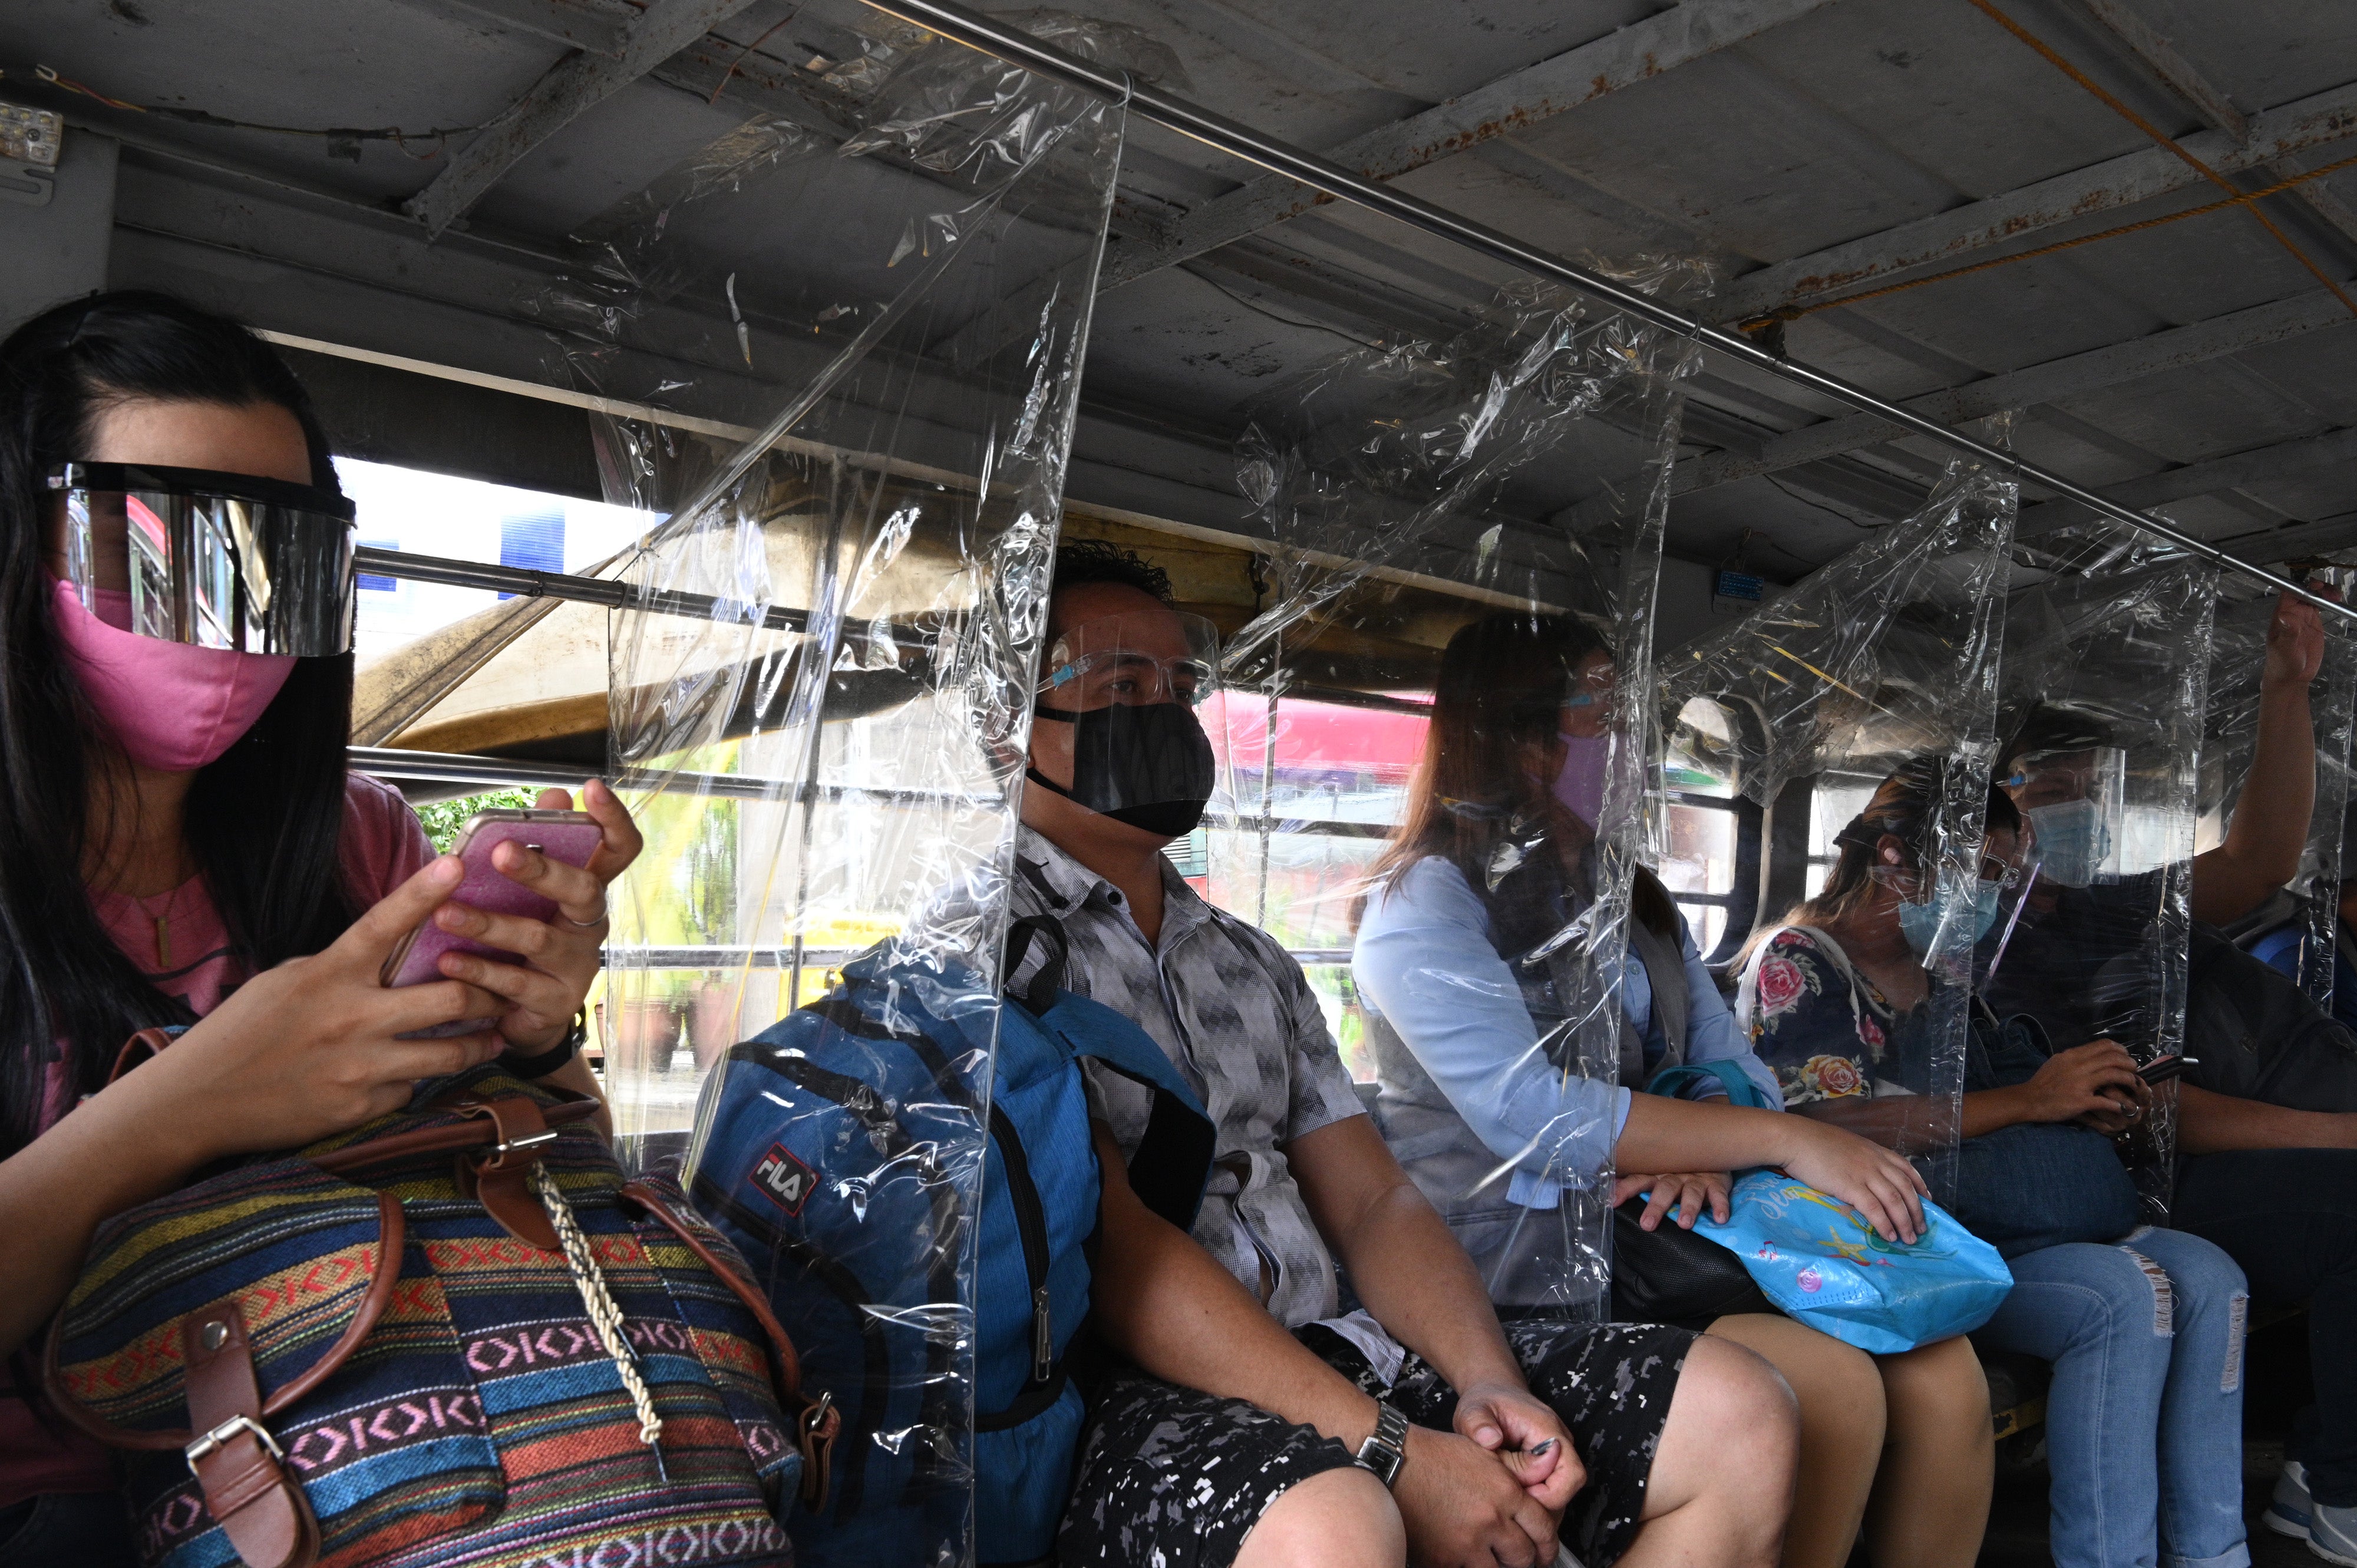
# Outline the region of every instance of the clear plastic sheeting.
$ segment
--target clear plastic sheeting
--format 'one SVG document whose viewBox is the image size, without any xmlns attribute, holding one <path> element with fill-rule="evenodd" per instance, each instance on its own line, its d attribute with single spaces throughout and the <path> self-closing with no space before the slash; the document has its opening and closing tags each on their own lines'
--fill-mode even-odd
<svg viewBox="0 0 2357 1568">
<path fill-rule="evenodd" d="M 1797 852 L 1796 817 L 1806 813 L 1809 876 L 1797 907 L 1760 908 L 1741 973 L 1737 1018 L 1789 1104 L 1880 1137 L 1923 1168 L 1937 1197 L 1952 1196 L 1970 1026 L 1968 1011 L 1992 757 L 2007 560 L 2019 498 L 2011 474 L 1960 459 L 1951 465 L 1924 507 L 1827 565 L 1773 602 L 1667 659 L 1660 694 L 1673 772 L 1730 779 L 1769 816 L 1762 836 Z M 1861 977 L 1865 967 L 1913 952 L 1927 979 L 1922 996 L 1889 996 Z"/>
<path fill-rule="evenodd" d="M 2054 1052 L 2111 1038 L 2140 1062 L 2180 1052 L 2183 1044 L 2191 867 L 2198 811 L 2197 787 L 2218 599 L 2217 570 L 2174 547 L 2106 521 L 2095 521 L 2043 534 L 2021 549 L 2020 586 L 2007 612 L 2000 723 L 2000 779 L 2028 822 L 2034 875 L 2005 902 L 1996 939 L 1983 948 L 1980 992 L 1996 1015 L 2034 1018 Z M 2175 1093 L 2164 1089 L 2120 1146 L 2152 1214 L 2165 1215 L 2173 1156 Z"/>
<path fill-rule="evenodd" d="M 1381 1129 L 1411 1175 L 1448 1218 L 1501 1304 L 1523 1310 L 1598 1313 L 1607 1292 L 1615 1086 L 1621 1077 L 1620 976 L 1634 859 L 1642 846 L 1641 725 L 1652 672 L 1651 626 L 1682 378 L 1695 363 L 1692 345 L 1562 294 L 1511 289 L 1459 338 L 1351 351 L 1262 401 L 1238 452 L 1239 478 L 1268 548 L 1256 565 L 1257 612 L 1231 637 L 1222 692 L 1205 712 L 1221 772 L 1197 863 L 1211 898 L 1272 930 L 1304 961 Z"/>
<path fill-rule="evenodd" d="M 2226 929 L 2245 946 L 2287 926 L 2298 930 L 2298 981 L 2307 995 L 2329 1012 L 2333 1000 L 2339 891 L 2344 854 L 2343 827 L 2350 799 L 2351 741 L 2357 703 L 2357 643 L 2340 617 L 2325 617 L 2325 657 L 2307 695 L 2316 750 L 2314 802 L 2298 871 L 2277 895 Z M 2258 742 L 2268 628 L 2277 611 L 2276 596 L 2233 577 L 2222 575 L 2214 628 L 2199 785 L 2198 851 L 2222 842 L 2249 782 Z M 2311 586 L 2345 592 L 2357 572 L 2339 567 L 2311 580 Z"/>
<path fill-rule="evenodd" d="M 836 82 L 861 111 L 836 135 L 760 117 L 737 125 L 580 227 L 577 267 L 522 304 L 548 326 L 551 377 L 602 400 L 598 455 L 609 498 L 665 520 L 601 571 L 636 590 L 610 631 L 610 774 L 637 815 L 647 848 L 616 890 L 600 1027 L 617 1133 L 639 1160 L 686 1168 L 701 1203 L 729 1228 L 802 1349 L 804 1386 L 830 1392 L 845 1421 L 826 1507 L 791 1523 L 804 1563 L 868 1562 L 963 1563 L 974 1558 L 974 1270 L 1009 855 L 1081 368 L 1122 139 L 1121 110 L 873 13 L 863 76 Z M 791 1079 L 729 1053 L 790 1015 L 825 1041 L 827 1074 Z M 1082 50 L 1116 41 L 1121 29 L 1074 22 L 1057 41 Z M 694 1136 L 725 1109 L 751 1152 Z"/>
<path fill-rule="evenodd" d="M 1685 373 L 1698 355 L 1692 345 L 1555 285 L 1522 282 L 1510 286 L 1456 339 L 1371 346 L 1330 360 L 1257 400 L 1237 453 L 1237 478 L 1266 540 L 1269 605 L 1235 636 L 1228 659 L 1240 677 L 1264 663 L 1282 666 L 1286 633 L 1327 613 L 1374 570 L 1415 565 L 1426 548 L 1487 508 L 1518 470 L 1555 449 L 1576 429 L 1640 426 L 1662 381 Z M 1552 521 L 1583 539 L 1573 549 L 1617 552 L 1625 519 L 1643 512 L 1646 496 L 1622 489 L 1645 476 L 1607 465 L 1604 488 Z M 1534 585 L 1515 571 L 1502 521 L 1480 531 L 1452 578 L 1528 595 Z M 1609 272 L 1673 299 L 1700 292 L 1708 277 L 1696 263 L 1665 261 Z"/>
</svg>

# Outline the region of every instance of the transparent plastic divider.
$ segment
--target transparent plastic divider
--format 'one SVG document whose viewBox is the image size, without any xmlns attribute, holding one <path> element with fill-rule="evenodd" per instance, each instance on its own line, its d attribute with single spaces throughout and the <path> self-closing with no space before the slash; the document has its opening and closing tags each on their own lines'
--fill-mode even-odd
<svg viewBox="0 0 2357 1568">
<path fill-rule="evenodd" d="M 859 1305 L 850 1350 L 823 1336 L 802 1348 L 804 1386 L 831 1391 L 845 1421 L 827 1505 L 790 1523 L 803 1563 L 974 1560 L 974 1273 L 1008 876 L 1041 630 L 1098 269 L 1124 139 L 1121 109 L 867 11 L 860 70 L 832 80 L 852 112 L 836 134 L 755 115 L 579 226 L 576 269 L 520 304 L 548 326 L 551 380 L 657 417 L 594 416 L 607 498 L 661 520 L 635 547 L 587 574 L 629 588 L 601 639 L 609 773 L 639 821 L 646 849 L 613 893 L 612 963 L 601 987 L 607 1089 L 627 1157 L 680 1176 L 716 1214 L 764 1202 L 745 1171 L 708 1159 L 702 1131 L 759 1076 L 730 1051 L 840 985 L 851 962 L 874 972 L 856 994 L 884 1029 L 955 1018 L 933 1095 L 895 1105 L 924 1155 L 847 1177 L 816 1151 L 813 1191 L 791 1225 L 731 1228 L 781 1312 L 827 1296 L 826 1278 L 920 1280 L 919 1291 Z M 842 1108 L 820 1096 L 773 1095 L 776 1141 L 797 1147 Z M 1113 57 L 1146 42 L 1110 24 L 1049 21 L 1060 44 Z"/>
<path fill-rule="evenodd" d="M 1810 789 L 1810 900 L 1792 908 L 1760 908 L 1743 958 L 1737 1019 L 1777 1076 L 1789 1105 L 1837 1120 L 1855 1115 L 1924 1170 L 1936 1197 L 1953 1197 L 1968 1045 L 1975 887 L 1979 879 L 1996 729 L 1996 698 L 2018 487 L 2010 473 L 1960 460 L 1951 464 L 1927 503 L 1741 619 L 1665 657 L 1659 704 L 1670 752 L 1691 767 L 1739 781 L 1741 792 L 1761 809 L 1797 810 L 1796 783 Z M 1918 958 L 1930 981 L 1923 1000 L 1887 1019 L 1860 1011 L 1837 1070 L 1782 1049 L 1770 1025 L 1784 1002 L 1769 939 L 1787 925 L 1801 927 L 1831 970 L 1857 964 L 1839 940 L 1848 908 L 1881 898 L 1876 875 L 1932 917 L 1919 930 Z M 1860 829 L 1873 802 L 1886 812 Z M 1901 846 L 1886 857 L 1884 831 Z"/>
<path fill-rule="evenodd" d="M 1600 1316 L 1609 1287 L 1610 1089 L 1620 1076 L 1620 993 L 1631 880 L 1646 849 L 1645 715 L 1667 482 L 1693 345 L 1557 291 L 1519 285 L 1501 293 L 1458 338 L 1347 350 L 1254 402 L 1237 455 L 1239 481 L 1267 545 L 1254 567 L 1263 599 L 1227 648 L 1225 690 L 1205 716 L 1222 767 L 1202 848 L 1202 885 L 1211 899 L 1304 951 L 1349 960 L 1308 965 L 1310 980 L 1363 1098 L 1411 1176 L 1454 1226 L 1504 1307 Z M 1426 1041 L 1405 1010 L 1386 1015 L 1376 994 L 1445 996 L 1473 982 L 1452 962 L 1358 943 L 1368 907 L 1426 860 L 1478 886 L 1491 870 L 1561 878 L 1566 904 L 1517 944 L 1530 983 L 1491 985 L 1529 1036 L 1494 1036 L 1479 1062 L 1443 1087 L 1419 1064 Z M 1494 762 L 1505 753 L 1481 738 L 1491 719 L 1464 713 L 1445 672 L 1472 641 L 1502 650 L 1499 682 L 1536 692 L 1538 752 L 1552 743 L 1577 663 L 1594 684 L 1575 769 L 1585 781 L 1577 811 Z M 1497 797 L 1458 806 L 1469 834 L 1432 833 L 1438 774 L 1486 771 L 1480 787 Z M 1557 1109 L 1511 1139 L 1466 1105 L 1515 1094 L 1520 1084 Z M 1706 282 L 1697 267 L 1666 259 L 1623 270 L 1662 292 L 1693 291 Z M 1515 510 L 1546 495 L 1542 521 Z"/>
</svg>

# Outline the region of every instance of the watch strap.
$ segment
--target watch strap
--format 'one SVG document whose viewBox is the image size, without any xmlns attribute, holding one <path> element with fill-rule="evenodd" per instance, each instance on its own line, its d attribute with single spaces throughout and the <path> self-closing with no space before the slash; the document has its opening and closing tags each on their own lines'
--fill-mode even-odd
<svg viewBox="0 0 2357 1568">
<path fill-rule="evenodd" d="M 1373 1473 L 1388 1488 L 1394 1485 L 1405 1458 L 1405 1444 L 1409 1424 L 1404 1414 L 1386 1402 L 1379 1401 L 1375 1429 L 1360 1447 L 1354 1458 L 1359 1465 Z"/>
<path fill-rule="evenodd" d="M 587 1038 L 586 1011 L 577 1011 L 571 1026 L 563 1038 L 555 1045 L 535 1055 L 521 1055 L 511 1047 L 499 1058 L 500 1064 L 518 1078 L 533 1081 L 546 1077 L 571 1062 Z"/>
</svg>

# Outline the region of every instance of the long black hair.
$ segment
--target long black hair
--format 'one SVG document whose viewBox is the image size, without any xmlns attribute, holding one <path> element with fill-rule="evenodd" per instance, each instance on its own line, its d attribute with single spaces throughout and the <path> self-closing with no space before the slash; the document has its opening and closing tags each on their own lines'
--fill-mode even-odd
<svg viewBox="0 0 2357 1568">
<path fill-rule="evenodd" d="M 59 1053 L 72 1092 L 96 1090 L 125 1037 L 138 1027 L 191 1021 L 183 1004 L 158 992 L 106 934 L 83 883 L 93 780 L 103 777 L 114 742 L 99 723 L 59 650 L 47 557 L 57 502 L 46 481 L 57 464 L 89 457 L 94 415 L 125 399 L 284 408 L 302 424 L 316 487 L 339 489 L 324 431 L 299 381 L 267 345 L 240 325 L 160 293 L 109 292 L 53 308 L 27 321 L 0 344 L 0 1156 L 18 1151 L 36 1134 Z M 339 856 L 353 671 L 350 654 L 303 660 L 253 727 L 194 779 L 185 804 L 185 839 L 239 957 L 253 972 L 330 944 L 358 913 Z"/>
</svg>

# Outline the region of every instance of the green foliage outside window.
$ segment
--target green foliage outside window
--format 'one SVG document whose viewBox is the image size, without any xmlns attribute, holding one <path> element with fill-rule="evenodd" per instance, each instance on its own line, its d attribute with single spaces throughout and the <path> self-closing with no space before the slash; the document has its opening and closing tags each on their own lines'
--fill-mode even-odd
<svg viewBox="0 0 2357 1568">
<path fill-rule="evenodd" d="M 537 791 L 522 789 L 506 789 L 416 806 L 414 810 L 437 854 L 450 853 L 458 833 L 469 819 L 479 811 L 494 809 L 532 809 L 535 803 Z"/>
</svg>

